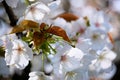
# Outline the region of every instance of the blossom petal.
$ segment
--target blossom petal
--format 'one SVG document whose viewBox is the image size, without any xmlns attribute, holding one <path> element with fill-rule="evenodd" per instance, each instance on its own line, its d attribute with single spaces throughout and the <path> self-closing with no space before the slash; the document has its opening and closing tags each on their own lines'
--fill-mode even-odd
<svg viewBox="0 0 120 80">
<path fill-rule="evenodd" d="M 112 61 L 108 60 L 109 59 L 105 59 L 101 61 L 100 64 L 101 68 L 106 69 L 112 66 Z"/>
<path fill-rule="evenodd" d="M 19 59 L 20 57 L 19 62 L 16 63 L 15 66 L 20 69 L 23 69 L 27 66 L 29 62 L 25 57 L 24 55 L 20 55 Z"/>
<path fill-rule="evenodd" d="M 67 52 L 67 56 L 68 55 L 71 57 L 73 57 L 80 60 L 83 58 L 84 54 L 80 49 L 76 48 L 71 48 L 71 49 L 68 54 Z"/>
<path fill-rule="evenodd" d="M 67 56 L 67 61 L 63 62 L 65 61 L 61 62 L 61 63 L 63 67 L 64 70 L 67 71 L 71 71 L 76 69 L 80 67 L 80 62 L 76 59 L 73 57 L 71 57 Z"/>
<path fill-rule="evenodd" d="M 106 54 L 104 56 L 105 58 L 111 60 L 111 61 L 115 59 L 117 55 L 116 54 L 116 53 L 110 50 L 109 50 L 105 52 Z"/>
<path fill-rule="evenodd" d="M 60 4 L 61 2 L 61 0 L 56 0 L 58 1 L 54 1 L 48 4 L 49 8 L 52 10 L 56 10 Z"/>
</svg>

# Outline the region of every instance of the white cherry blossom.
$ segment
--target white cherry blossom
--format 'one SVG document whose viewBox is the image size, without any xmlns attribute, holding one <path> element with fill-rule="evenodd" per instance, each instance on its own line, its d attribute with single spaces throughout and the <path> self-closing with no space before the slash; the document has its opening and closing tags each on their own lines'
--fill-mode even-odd
<svg viewBox="0 0 120 80">
<path fill-rule="evenodd" d="M 116 53 L 107 48 L 104 48 L 103 50 L 96 53 L 97 56 L 95 57 L 97 57 L 96 60 L 93 61 L 92 65 L 96 67 L 94 68 L 98 68 L 98 70 L 101 69 L 106 69 L 112 66 L 112 62 L 116 57 Z"/>
<path fill-rule="evenodd" d="M 24 19 L 36 21 L 39 23 L 40 23 L 45 16 L 48 15 L 48 14 L 50 11 L 49 7 L 43 3 L 41 2 L 37 2 L 33 4 L 27 7 L 27 8 L 24 15 Z"/>
<path fill-rule="evenodd" d="M 58 52 L 51 60 L 53 64 L 53 66 L 54 74 L 59 76 L 59 74 L 62 74 L 60 73 L 64 74 L 64 72 L 66 72 L 71 71 L 80 67 L 80 60 L 83 58 L 84 54 L 80 49 L 75 48 L 71 48 L 68 46 L 64 46 L 63 49 L 62 49 L 59 51 Z"/>
<path fill-rule="evenodd" d="M 10 48 L 6 48 L 5 53 L 5 58 L 6 64 L 10 66 L 14 66 L 20 69 L 24 69 L 28 64 L 30 59 L 31 60 L 33 56 L 33 54 L 32 49 L 27 46 L 29 45 L 24 42 L 18 39 L 16 40 L 17 39 L 13 40 L 10 44 L 12 45 L 8 45 L 9 47 Z"/>
</svg>

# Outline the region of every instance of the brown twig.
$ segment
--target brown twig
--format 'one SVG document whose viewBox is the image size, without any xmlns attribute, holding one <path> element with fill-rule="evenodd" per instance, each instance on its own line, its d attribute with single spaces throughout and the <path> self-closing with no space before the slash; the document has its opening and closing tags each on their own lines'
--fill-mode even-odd
<svg viewBox="0 0 120 80">
<path fill-rule="evenodd" d="M 15 26 L 18 20 L 13 11 L 11 7 L 7 5 L 6 1 L 4 0 L 2 2 L 2 3 L 8 16 L 10 21 L 10 25 L 13 26 Z"/>
</svg>

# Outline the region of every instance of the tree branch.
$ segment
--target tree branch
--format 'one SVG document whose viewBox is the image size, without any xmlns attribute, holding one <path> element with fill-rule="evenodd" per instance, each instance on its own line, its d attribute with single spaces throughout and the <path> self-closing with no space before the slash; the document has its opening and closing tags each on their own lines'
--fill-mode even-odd
<svg viewBox="0 0 120 80">
<path fill-rule="evenodd" d="M 2 2 L 2 3 L 8 16 L 10 21 L 10 25 L 13 26 L 15 26 L 18 20 L 13 11 L 11 7 L 7 5 L 6 1 L 4 0 Z"/>
</svg>

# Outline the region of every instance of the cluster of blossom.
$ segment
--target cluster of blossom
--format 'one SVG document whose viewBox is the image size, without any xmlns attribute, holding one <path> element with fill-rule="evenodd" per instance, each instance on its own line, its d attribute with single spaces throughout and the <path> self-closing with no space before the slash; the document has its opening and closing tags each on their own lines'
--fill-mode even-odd
<svg viewBox="0 0 120 80">
<path fill-rule="evenodd" d="M 36 2 L 29 5 L 26 10 L 23 16 L 19 20 L 17 24 L 18 28 L 8 28 L 9 25 L 8 25 L 3 22 L 0 24 L 4 26 L 4 27 L 2 31 L 4 32 L 0 32 L 1 39 L 0 37 L 0 46 L 4 47 L 5 53 L 5 61 L 9 68 L 17 68 L 22 70 L 23 69 L 29 64 L 29 60 L 32 65 L 31 70 L 29 74 L 29 80 L 89 80 L 95 78 L 100 78 L 106 80 L 110 79 L 114 74 L 116 70 L 116 68 L 113 62 L 111 62 L 115 59 L 116 55 L 117 54 L 112 51 L 114 42 L 111 35 L 110 31 L 113 29 L 105 13 L 94 8 L 89 6 L 86 6 L 86 0 L 69 0 L 70 7 L 69 9 L 69 13 L 64 10 L 62 6 L 63 1 L 59 0 L 54 1 L 48 0 L 42 0 L 37 2 Z M 64 29 L 66 33 L 70 40 L 70 41 L 65 37 L 59 33 L 58 33 L 61 29 L 63 30 Z M 48 30 L 46 30 L 52 27 L 53 26 L 59 26 L 60 30 L 56 29 L 57 30 L 52 32 Z M 14 34 L 17 32 L 23 32 L 24 36 L 22 36 L 19 38 Z M 15 0 L 4 0 L 9 3 L 8 1 L 12 1 L 16 2 L 14 5 L 8 4 L 9 6 L 13 7 L 17 5 L 18 0 L 14 1 Z M 38 28 L 40 27 L 36 28 L 37 23 L 39 27 L 40 26 L 44 24 L 45 25 L 40 28 L 45 27 L 45 30 L 40 29 L 41 33 L 39 32 Z M 4 75 L 9 74 L 4 73 L 3 68 L 0 72 Z M 50 36 L 50 40 L 42 35 L 44 35 L 48 37 Z M 51 35 L 45 33 L 55 33 Z M 4 60 L 0 56 L 0 61 Z M 2 67 L 0 64 L 0 68 L 5 66 L 5 63 Z M 49 42 L 52 38 L 54 41 Z M 49 28 L 49 25 L 53 25 L 51 26 Z M 41 39 L 42 40 L 37 40 L 37 39 Z M 7 33 L 5 32 L 7 29 Z M 37 43 L 41 43 L 40 45 Z M 22 27 L 24 28 L 19 28 Z"/>
</svg>

